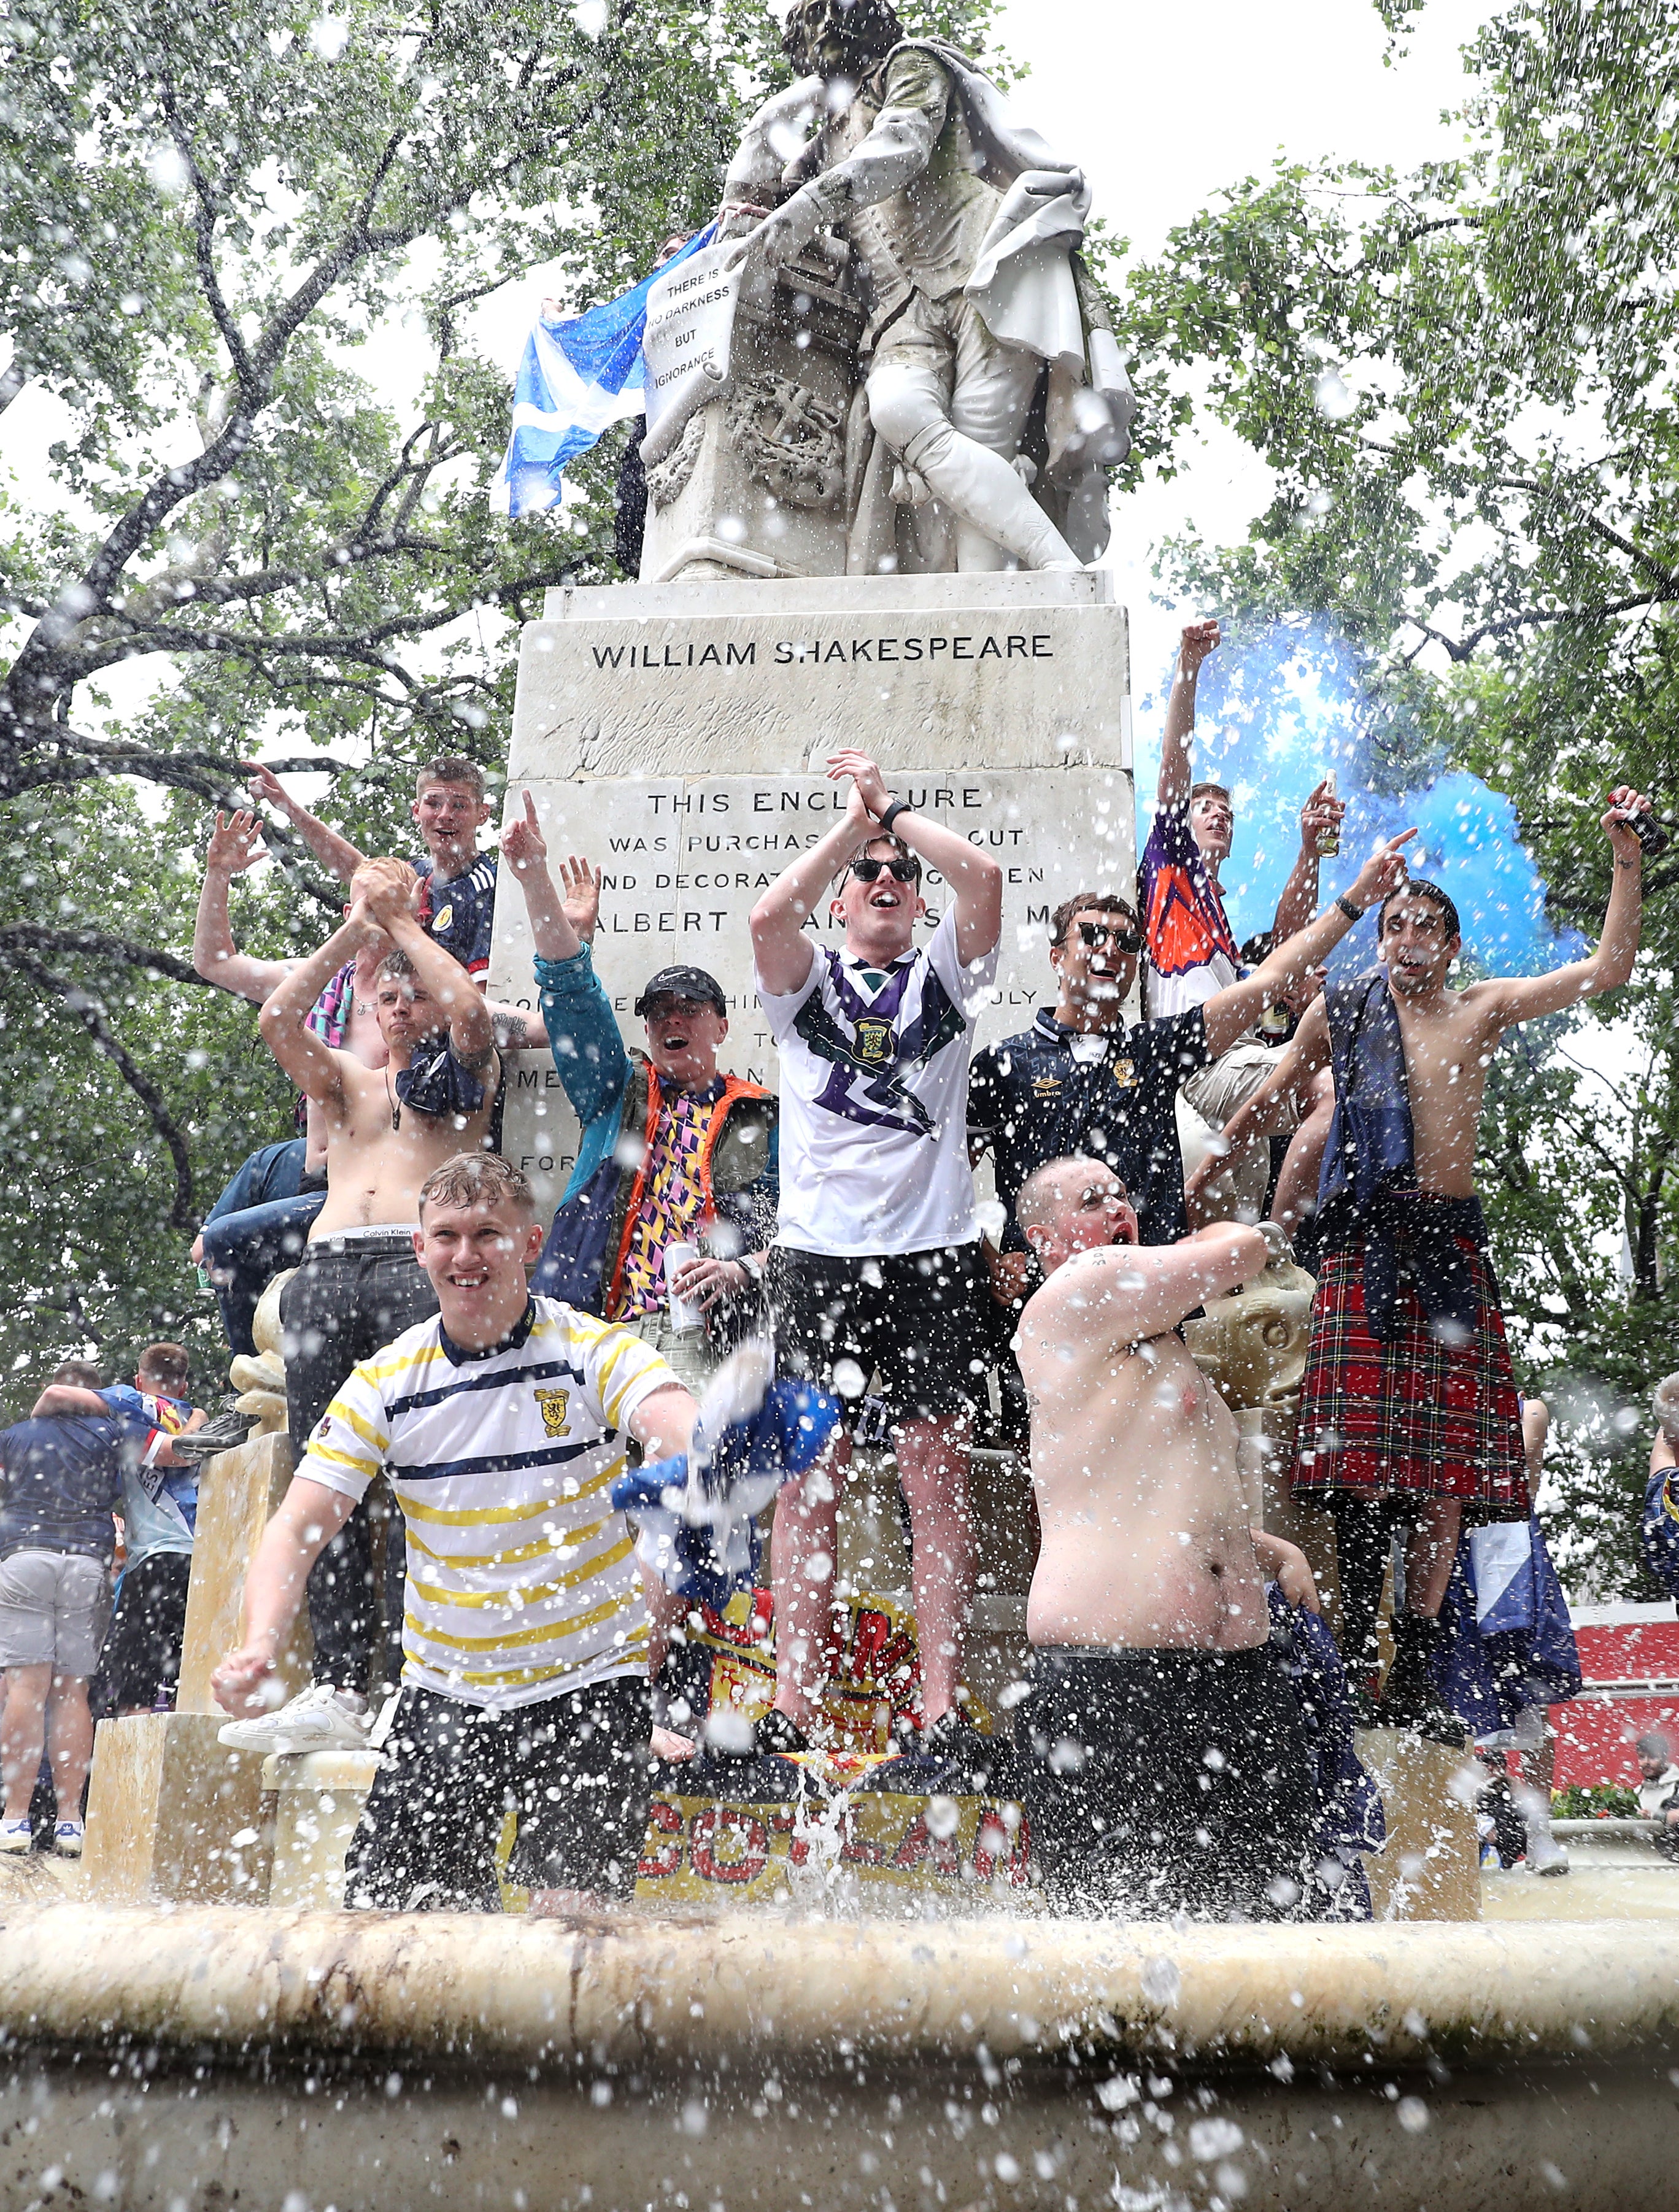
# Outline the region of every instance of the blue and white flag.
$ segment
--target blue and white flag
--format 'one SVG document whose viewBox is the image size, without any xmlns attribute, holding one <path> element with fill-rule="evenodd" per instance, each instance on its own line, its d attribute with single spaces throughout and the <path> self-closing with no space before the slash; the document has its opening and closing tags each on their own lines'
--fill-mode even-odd
<svg viewBox="0 0 1679 2212">
<path fill-rule="evenodd" d="M 636 1556 L 666 1588 L 694 1602 L 722 1607 L 734 1590 L 752 1587 L 761 1556 L 761 1541 L 752 1520 L 788 1481 L 809 1469 L 825 1450 L 843 1416 L 840 1401 L 805 1381 L 775 1381 L 775 1348 L 768 1338 L 753 1338 L 739 1346 L 709 1382 L 694 1423 L 690 1454 L 645 1465 L 617 1478 L 609 1492 L 613 1508 L 633 1516 L 637 1529 Z"/>
<path fill-rule="evenodd" d="M 713 223 L 695 235 L 661 268 L 652 270 L 625 295 L 559 323 L 539 319 L 528 336 L 516 379 L 510 444 L 496 480 L 497 501 L 514 519 L 553 507 L 560 499 L 562 473 L 569 463 L 593 447 L 610 426 L 643 412 L 642 338 L 647 321 L 648 289 L 657 276 L 711 242 L 716 232 Z"/>
</svg>

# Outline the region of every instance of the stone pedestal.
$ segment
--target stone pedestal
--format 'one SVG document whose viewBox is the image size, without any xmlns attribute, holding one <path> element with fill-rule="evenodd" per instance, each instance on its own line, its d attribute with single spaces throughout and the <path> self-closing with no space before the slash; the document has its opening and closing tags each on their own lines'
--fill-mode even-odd
<svg viewBox="0 0 1679 2212">
<path fill-rule="evenodd" d="M 1481 1917 L 1481 1883 L 1473 1800 L 1479 1779 L 1469 1753 L 1422 1741 L 1408 1731 L 1382 1729 L 1358 1733 L 1358 1753 L 1381 1791 L 1388 1825 L 1386 1849 L 1365 1859 L 1377 1919 L 1475 1921 Z"/>
<path fill-rule="evenodd" d="M 718 976 L 730 1005 L 725 1066 L 775 1085 L 776 1057 L 755 1001 L 748 923 L 751 906 L 791 858 L 830 828 L 846 796 L 823 772 L 829 754 L 861 742 L 878 757 L 897 793 L 997 857 L 1005 869 L 1005 913 L 998 978 L 977 1022 L 980 1043 L 1023 1029 L 1049 993 L 1048 921 L 1056 902 L 1086 888 L 1133 891 L 1135 871 L 1126 618 L 1105 573 L 721 580 L 557 590 L 524 633 L 508 775 L 510 794 L 532 788 L 552 853 L 587 852 L 605 872 L 594 962 L 633 1047 L 645 1046 L 633 1000 L 650 972 L 673 961 L 697 961 Z M 503 1144 L 551 1207 L 575 1163 L 575 1125 L 547 1052 L 511 1056 Z M 515 893 L 497 901 L 490 993 L 514 1006 L 535 1004 L 525 902 Z M 949 894 L 933 872 L 925 880 L 929 935 Z"/>
<path fill-rule="evenodd" d="M 265 1903 L 271 1844 L 263 1816 L 261 1757 L 228 1750 L 216 1741 L 226 1715 L 147 1713 L 99 1723 L 88 1807 L 83 1894 L 103 1905 Z"/>
<path fill-rule="evenodd" d="M 289 1484 L 293 1466 L 288 1439 L 273 1433 L 208 1461 L 203 1469 L 176 1712 L 105 1721 L 97 1730 L 89 1794 L 85 1857 L 87 1893 L 102 1902 L 263 1902 L 267 1888 L 270 1843 L 264 1815 L 261 1757 L 228 1751 L 216 1740 L 227 1717 L 215 1703 L 209 1686 L 215 1665 L 241 1638 L 244 1578 L 262 1531 Z M 308 1681 L 310 1643 L 305 1614 L 280 1659 L 279 1677 L 288 1697 Z"/>
<path fill-rule="evenodd" d="M 305 1910 L 338 1909 L 344 1904 L 345 1856 L 376 1770 L 376 1754 L 370 1752 L 320 1752 L 301 1755 L 270 1758 L 263 1762 L 262 1787 L 271 1802 L 271 1867 L 267 1902 L 274 1907 Z"/>
<path fill-rule="evenodd" d="M 666 418 L 652 392 L 649 425 L 643 447 L 648 498 L 642 574 L 650 583 L 733 576 L 759 579 L 844 574 L 848 558 L 848 436 L 863 309 L 843 244 L 830 237 L 815 240 L 794 263 L 738 280 L 730 328 L 700 368 L 697 412 L 680 403 Z M 688 369 L 710 332 L 703 328 L 717 290 L 717 249 L 670 273 L 671 299 L 649 305 L 652 351 L 684 374 L 683 337 L 670 325 L 687 323 Z"/>
</svg>

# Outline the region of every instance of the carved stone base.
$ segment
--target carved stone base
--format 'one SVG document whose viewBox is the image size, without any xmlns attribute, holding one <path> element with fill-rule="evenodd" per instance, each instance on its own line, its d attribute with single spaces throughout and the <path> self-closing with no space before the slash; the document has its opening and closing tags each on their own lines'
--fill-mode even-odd
<svg viewBox="0 0 1679 2212">
<path fill-rule="evenodd" d="M 1469 1754 L 1423 1741 L 1408 1731 L 1382 1729 L 1357 1733 L 1357 1753 L 1380 1790 L 1389 1829 L 1385 1850 L 1365 1859 L 1377 1919 L 1474 1921 L 1481 1917 L 1479 1852 L 1473 1802 L 1479 1778 Z"/>
<path fill-rule="evenodd" d="M 263 1817 L 262 1761 L 259 1755 L 229 1751 L 216 1741 L 226 1715 L 149 1713 L 102 1722 L 97 1729 L 83 1860 L 84 1895 L 101 1904 L 265 1903 L 271 1842 Z"/>
</svg>

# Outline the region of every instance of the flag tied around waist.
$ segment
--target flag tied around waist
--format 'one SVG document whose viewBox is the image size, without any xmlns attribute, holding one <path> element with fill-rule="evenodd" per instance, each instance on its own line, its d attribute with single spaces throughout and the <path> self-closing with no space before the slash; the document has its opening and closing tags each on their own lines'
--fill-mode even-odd
<svg viewBox="0 0 1679 2212">
<path fill-rule="evenodd" d="M 714 240 L 714 223 L 697 233 L 661 268 L 652 270 L 625 295 L 557 323 L 538 319 L 527 337 L 516 378 L 510 442 L 496 481 L 496 501 L 513 519 L 548 509 L 559 501 L 564 467 L 593 446 L 610 426 L 644 412 L 642 341 L 647 321 L 648 289 L 656 276 Z"/>
</svg>

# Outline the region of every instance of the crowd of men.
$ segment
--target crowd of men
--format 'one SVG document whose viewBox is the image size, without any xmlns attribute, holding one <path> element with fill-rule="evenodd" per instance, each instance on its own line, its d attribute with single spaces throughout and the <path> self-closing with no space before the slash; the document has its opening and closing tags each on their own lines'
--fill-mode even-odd
<svg viewBox="0 0 1679 2212">
<path fill-rule="evenodd" d="M 889 1435 L 909 1529 L 922 1703 L 901 1749 L 920 1776 L 1010 1792 L 1024 1805 L 1046 1891 L 1067 1905 L 1250 1915 L 1331 1908 L 1354 1721 L 1464 1737 L 1440 1692 L 1441 1617 L 1466 1528 L 1533 1522 L 1521 1412 L 1471 1173 L 1486 1066 L 1506 1030 L 1625 981 L 1639 940 L 1641 799 L 1618 787 L 1604 816 L 1613 888 L 1597 951 L 1544 976 L 1451 984 L 1461 934 L 1451 898 L 1406 872 L 1407 834 L 1380 847 L 1320 914 L 1317 865 L 1345 811 L 1325 785 L 1303 807 L 1300 850 L 1268 932 L 1243 963 L 1219 881 L 1236 827 L 1232 793 L 1190 770 L 1196 678 L 1218 630 L 1185 630 L 1140 884 L 1093 884 L 1055 909 L 1049 955 L 1055 995 L 1024 1033 L 972 1053 L 1003 927 L 1003 872 L 980 847 L 901 801 L 861 750 L 829 762 L 844 808 L 763 894 L 750 918 L 757 992 L 780 1057 L 780 1097 L 727 1071 L 727 995 L 702 968 L 598 973 L 599 868 L 572 854 L 555 872 L 528 793 L 490 854 L 482 772 L 459 758 L 420 771 L 416 860 L 364 856 L 256 767 L 251 787 L 348 885 L 343 921 L 307 959 L 263 963 L 234 944 L 228 886 L 262 854 L 256 814 L 216 819 L 194 945 L 200 972 L 259 1006 L 262 1036 L 300 1095 L 298 1134 L 252 1155 L 196 1248 L 240 1350 L 260 1291 L 278 1269 L 295 1478 L 250 1571 L 242 1642 L 215 1674 L 229 1745 L 255 1752 L 376 1747 L 380 1765 L 348 1869 L 352 1905 L 490 1906 L 505 1808 L 519 1812 L 512 1872 L 545 1911 L 624 1894 L 634 1883 L 649 1790 L 648 1757 L 797 1757 L 816 1743 L 836 1626 L 837 1516 L 861 1409 Z M 0 1446 L 0 1659 L 7 1668 L 4 1847 L 18 1849 L 46 1732 L 67 1850 L 76 1847 L 113 1504 L 129 1535 L 121 1603 L 137 1622 L 117 1703 L 167 1699 L 192 1519 L 177 1466 L 200 1431 L 178 1347 L 156 1346 L 128 1392 L 69 1370 Z M 667 1727 L 666 1661 L 689 1603 L 636 1565 L 634 1533 L 610 1495 L 630 1457 L 682 1462 L 705 1387 L 733 1347 L 770 1334 L 780 1371 L 836 1399 L 848 1418 L 773 1508 L 776 1696 L 746 1746 Z M 1334 1516 L 1351 1689 L 1341 1678 L 1305 1559 L 1251 1523 L 1230 1413 L 1185 1352 L 1179 1324 L 1271 1263 L 1279 1223 L 1309 1236 L 1319 1279 L 1293 1485 Z M 1006 1428 L 1028 1453 L 1042 1534 L 1026 1622 L 1035 1660 L 1007 1753 L 968 1711 L 964 1649 L 977 1567 L 969 1456 L 996 1376 Z M 498 1151 L 503 1048 L 548 1047 L 580 1127 L 575 1168 L 545 1233 L 527 1181 Z M 509 878 L 531 920 L 539 1020 L 485 1000 L 492 902 Z M 1405 1547 L 1391 1669 L 1377 1697 L 1373 1623 L 1395 1530 Z M 313 1632 L 313 1683 L 282 1703 L 278 1655 L 301 1608 Z M 1178 1096 L 1224 1132 L 1185 1188 Z M 982 1237 L 973 1169 L 989 1153 L 1006 1227 Z M 1324 985 L 1329 955 L 1363 925 L 1362 972 Z M 646 1049 L 626 1048 L 609 993 L 633 988 Z M 1506 1665 L 1496 1693 L 1518 1706 L 1542 1686 Z M 931 934 L 923 882 L 945 886 Z"/>
</svg>

